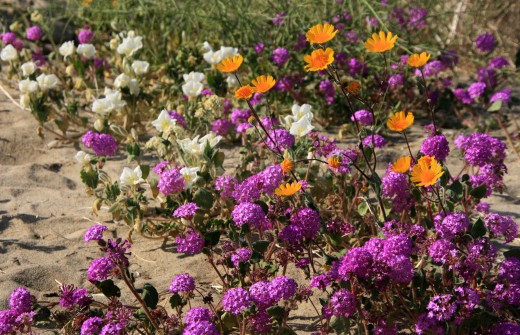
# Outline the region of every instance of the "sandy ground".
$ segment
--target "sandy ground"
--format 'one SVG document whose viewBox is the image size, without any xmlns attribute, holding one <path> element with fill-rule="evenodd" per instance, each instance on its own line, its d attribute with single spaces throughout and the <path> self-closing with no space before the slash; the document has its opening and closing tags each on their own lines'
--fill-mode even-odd
<svg viewBox="0 0 520 335">
<path fill-rule="evenodd" d="M 86 196 L 84 187 L 79 178 L 80 165 L 73 159 L 78 149 L 71 145 L 50 149 L 46 145 L 53 139 L 49 136 L 43 141 L 35 133 L 36 123 L 29 112 L 21 110 L 9 100 L 5 94 L 0 94 L 0 308 L 6 308 L 10 291 L 20 286 L 24 286 L 41 299 L 46 294 L 58 291 L 57 281 L 94 289 L 84 276 L 91 260 L 102 255 L 95 245 L 88 245 L 83 242 L 84 231 L 95 222 L 103 222 L 115 234 L 126 236 L 128 229 L 127 225 L 111 222 L 106 214 L 97 217 L 91 212 L 92 199 Z M 131 270 L 137 278 L 137 286 L 149 281 L 164 294 L 172 278 L 177 274 L 189 272 L 197 279 L 199 287 L 211 291 L 211 284 L 219 284 L 202 255 L 188 256 L 177 254 L 171 241 L 162 247 L 162 241 L 149 241 L 135 235 L 131 259 Z M 508 189 L 503 195 L 496 195 L 489 199 L 492 204 L 492 210 L 515 217 L 520 223 L 520 164 L 512 153 L 507 159 L 509 174 L 504 178 Z M 311 307 L 302 305 L 301 316 L 290 321 L 298 332 L 306 331 L 312 322 L 309 318 Z M 107 164 L 114 178 L 118 177 L 126 161 L 122 156 L 120 160 L 112 161 Z M 415 129 L 410 136 L 416 149 L 424 137 L 420 129 Z M 406 148 L 397 145 L 393 150 L 396 156 Z M 447 130 L 447 135 L 451 142 L 457 133 Z M 9 90 L 16 100 L 17 94 Z"/>
</svg>

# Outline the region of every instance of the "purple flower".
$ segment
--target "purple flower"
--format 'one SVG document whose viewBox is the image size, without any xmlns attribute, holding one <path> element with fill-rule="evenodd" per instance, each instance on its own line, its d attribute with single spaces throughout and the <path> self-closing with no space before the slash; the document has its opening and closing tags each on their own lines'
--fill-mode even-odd
<svg viewBox="0 0 520 335">
<path fill-rule="evenodd" d="M 72 298 L 74 302 L 74 304 L 81 307 L 85 307 L 92 303 L 92 299 L 89 297 L 88 292 L 85 288 L 79 288 L 74 290 L 72 294 Z"/>
<path fill-rule="evenodd" d="M 416 331 L 418 335 L 422 335 L 427 333 L 425 332 L 432 329 L 432 332 L 428 332 L 429 335 L 430 333 L 437 334 L 444 334 L 444 328 L 440 325 L 438 321 L 433 318 L 429 317 L 428 313 L 420 314 L 415 326 L 415 331 Z"/>
<path fill-rule="evenodd" d="M 228 133 L 231 126 L 231 122 L 227 119 L 218 119 L 213 122 L 211 131 L 218 135 L 223 136 L 224 136 Z"/>
<path fill-rule="evenodd" d="M 87 243 L 93 240 L 101 240 L 103 237 L 103 232 L 109 229 L 105 226 L 104 225 L 96 224 L 98 225 L 94 225 L 87 229 L 87 230 L 84 235 L 84 241 Z"/>
<path fill-rule="evenodd" d="M 438 134 L 439 135 L 430 136 L 426 139 L 424 141 L 421 146 L 420 152 L 427 156 L 434 156 L 437 161 L 441 162 L 445 161 L 446 158 L 449 154 L 450 150 L 449 143 L 444 135 Z"/>
<path fill-rule="evenodd" d="M 260 281 L 253 284 L 249 289 L 249 294 L 252 300 L 259 309 L 264 310 L 269 307 L 273 305 L 276 301 L 271 295 L 271 283 L 267 281 Z"/>
<path fill-rule="evenodd" d="M 102 281 L 108 279 L 114 269 L 116 265 L 110 258 L 106 257 L 101 257 L 93 260 L 91 264 L 87 270 L 87 277 L 89 281 Z"/>
<path fill-rule="evenodd" d="M 416 8 L 418 9 L 410 9 L 408 13 L 408 23 L 407 28 L 411 30 L 417 30 L 425 27 L 427 25 L 426 24 L 425 20 L 428 13 L 429 12 L 425 9 L 421 8 Z"/>
<path fill-rule="evenodd" d="M 175 111 L 169 110 L 168 113 L 171 119 L 173 119 L 177 121 L 175 122 L 185 128 L 187 128 L 188 127 L 185 119 L 183 115 L 180 114 Z"/>
<path fill-rule="evenodd" d="M 469 227 L 470 223 L 468 219 L 464 214 L 458 213 L 452 213 L 454 214 L 449 214 L 439 222 L 439 221 L 435 222 L 435 229 L 438 234 L 442 237 L 448 239 L 460 234 L 464 233 L 467 229 Z"/>
<path fill-rule="evenodd" d="M 396 74 L 389 77 L 388 82 L 389 86 L 393 89 L 396 89 L 404 85 L 404 76 L 401 74 Z"/>
<path fill-rule="evenodd" d="M 330 80 L 326 79 L 326 80 L 321 81 L 319 85 L 319 89 L 325 96 L 325 97 L 327 104 L 331 105 L 334 101 L 336 94 L 335 90 L 334 85 Z"/>
<path fill-rule="evenodd" d="M 368 71 L 368 69 L 366 65 L 363 61 L 359 60 L 356 58 L 351 58 L 348 63 L 349 68 L 349 72 L 352 76 L 365 75 Z"/>
<path fill-rule="evenodd" d="M 112 156 L 116 154 L 118 147 L 117 143 L 116 143 L 115 139 L 108 134 L 99 133 L 95 133 L 90 130 L 82 137 L 82 141 L 85 146 L 94 150 L 95 154 L 98 156 Z"/>
<path fill-rule="evenodd" d="M 287 16 L 287 14 L 285 13 L 277 13 L 275 17 L 272 20 L 273 25 L 278 26 L 280 26 L 284 21 Z"/>
<path fill-rule="evenodd" d="M 273 279 L 270 284 L 270 295 L 275 301 L 279 301 L 283 299 L 287 300 L 291 298 L 296 292 L 297 287 L 297 283 L 292 279 L 286 276 L 278 276 Z"/>
<path fill-rule="evenodd" d="M 495 93 L 494 93 L 490 99 L 490 103 L 500 100 L 502 101 L 502 104 L 507 104 L 511 102 L 511 90 L 509 89 L 504 89 Z"/>
<path fill-rule="evenodd" d="M 512 242 L 516 237 L 518 233 L 518 226 L 512 218 L 508 216 L 502 216 L 498 214 L 494 213 L 489 213 L 484 219 L 484 223 L 487 229 L 489 230 L 491 237 L 496 237 L 500 235 L 504 237 L 506 243 Z"/>
<path fill-rule="evenodd" d="M 26 36 L 27 39 L 32 41 L 36 41 L 42 38 L 43 36 L 43 32 L 39 26 L 31 26 L 31 27 L 27 29 Z"/>
<path fill-rule="evenodd" d="M 501 141 L 489 135 L 481 133 L 474 133 L 468 136 L 459 135 L 455 141 L 456 147 L 465 151 L 464 158 L 473 166 L 479 166 L 481 167 L 488 164 L 501 164 L 505 158 L 505 153 L 506 145 Z"/>
<path fill-rule="evenodd" d="M 191 324 L 200 322 L 204 321 L 207 322 L 211 322 L 215 316 L 215 315 L 212 311 L 207 308 L 203 307 L 195 307 L 186 312 L 185 319 L 185 323 L 187 324 Z"/>
<path fill-rule="evenodd" d="M 121 335 L 125 334 L 125 328 L 126 328 L 125 324 L 119 323 L 109 323 L 102 327 L 100 334 L 99 332 L 99 335 Z"/>
<path fill-rule="evenodd" d="M 500 265 L 498 278 L 501 280 L 509 283 L 520 284 L 520 258 L 516 257 L 509 257 L 504 260 Z"/>
<path fill-rule="evenodd" d="M 93 32 L 89 29 L 81 29 L 78 34 L 78 40 L 80 44 L 88 44 L 92 41 L 93 37 Z"/>
<path fill-rule="evenodd" d="M 265 48 L 265 47 L 264 43 L 260 42 L 258 42 L 254 47 L 255 51 L 259 54 L 262 53 Z"/>
<path fill-rule="evenodd" d="M 175 210 L 172 216 L 174 217 L 183 218 L 190 220 L 192 219 L 196 212 L 198 208 L 199 208 L 197 204 L 192 202 L 190 202 L 183 205 L 182 205 Z"/>
<path fill-rule="evenodd" d="M 442 64 L 444 69 L 452 68 L 458 63 L 459 59 L 458 52 L 454 50 L 446 50 L 441 53 L 441 54 L 438 59 Z"/>
<path fill-rule="evenodd" d="M 167 195 L 174 193 L 177 193 L 183 190 L 184 186 L 184 178 L 180 172 L 178 168 L 173 168 L 165 171 L 160 175 L 158 185 L 159 190 L 164 194 Z"/>
<path fill-rule="evenodd" d="M 483 94 L 487 86 L 485 83 L 481 82 L 475 82 L 469 86 L 467 90 L 470 97 L 473 100 L 477 98 Z"/>
<path fill-rule="evenodd" d="M 338 316 L 344 316 L 348 318 L 355 313 L 357 304 L 356 297 L 349 290 L 345 289 L 340 289 L 333 294 L 330 300 L 333 315 Z"/>
<path fill-rule="evenodd" d="M 315 211 L 309 208 L 302 208 L 304 209 L 299 209 L 296 213 L 291 216 L 290 220 L 291 224 L 295 225 L 301 228 L 302 233 L 304 238 L 312 238 L 316 236 L 319 231 L 321 227 L 320 218 L 319 214 Z"/>
<path fill-rule="evenodd" d="M 516 335 L 520 334 L 520 326 L 517 324 L 510 322 L 501 322 L 496 325 L 491 329 L 490 334 L 491 335 Z"/>
<path fill-rule="evenodd" d="M 301 244 L 302 242 L 303 237 L 303 233 L 301 227 L 293 225 L 288 225 L 283 228 L 279 233 L 279 238 L 283 241 L 295 246 Z"/>
<path fill-rule="evenodd" d="M 244 202 L 239 204 L 233 209 L 232 214 L 233 219 L 237 226 L 240 227 L 245 224 L 248 224 L 252 227 L 259 227 L 263 224 L 266 219 L 265 214 L 261 206 L 257 204 L 249 202 Z"/>
<path fill-rule="evenodd" d="M 261 195 L 261 187 L 259 184 L 259 179 L 257 175 L 253 175 L 244 180 L 244 181 L 236 186 L 232 194 L 233 198 L 239 203 L 246 202 L 251 202 L 255 201 L 259 199 Z"/>
<path fill-rule="evenodd" d="M 273 52 L 273 61 L 276 65 L 280 67 L 287 63 L 291 56 L 287 49 L 280 47 L 281 48 L 274 49 Z"/>
<path fill-rule="evenodd" d="M 471 104 L 473 101 L 469 94 L 465 89 L 461 88 L 458 88 L 454 90 L 453 93 L 458 100 L 465 104 Z"/>
<path fill-rule="evenodd" d="M 185 335 L 219 335 L 219 332 L 215 325 L 207 321 L 199 321 L 201 322 L 192 323 L 188 324 L 188 325 L 184 330 L 182 334 Z"/>
<path fill-rule="evenodd" d="M 295 142 L 295 138 L 290 132 L 285 129 L 280 128 L 270 132 L 268 137 L 266 138 L 266 142 L 267 146 L 273 150 L 277 151 L 276 147 L 282 151 L 286 150 L 293 146 Z"/>
<path fill-rule="evenodd" d="M 374 135 L 368 136 L 363 139 L 362 144 L 365 147 L 369 147 L 374 148 L 372 147 L 379 148 L 383 148 L 386 144 L 387 143 L 385 139 L 381 136 L 376 134 L 377 135 Z"/>
<path fill-rule="evenodd" d="M 17 38 L 16 34 L 12 32 L 7 32 L 2 34 L 2 40 L 6 45 L 8 44 L 12 44 Z"/>
<path fill-rule="evenodd" d="M 493 51 L 496 45 L 496 41 L 493 35 L 489 33 L 484 33 L 480 35 L 479 35 L 475 41 L 476 46 L 481 52 L 485 52 L 485 53 Z"/>
<path fill-rule="evenodd" d="M 249 325 L 253 334 L 267 334 L 271 332 L 272 330 L 272 321 L 270 315 L 265 311 L 260 311 L 250 318 L 250 323 Z"/>
<path fill-rule="evenodd" d="M 221 191 L 219 195 L 223 198 L 227 198 L 232 196 L 233 189 L 234 189 L 237 183 L 237 179 L 227 175 L 217 177 L 215 183 L 215 189 Z"/>
<path fill-rule="evenodd" d="M 31 300 L 32 296 L 26 288 L 20 287 L 11 292 L 10 296 L 9 305 L 10 309 L 19 313 L 31 312 Z"/>
<path fill-rule="evenodd" d="M 176 237 L 177 248 L 177 252 L 182 252 L 187 254 L 191 254 L 191 255 L 200 253 L 204 247 L 205 243 L 204 238 L 200 234 L 193 230 L 194 229 L 189 228 L 187 233 Z"/>
<path fill-rule="evenodd" d="M 502 57 L 496 57 L 489 61 L 488 65 L 491 67 L 498 69 L 501 69 L 510 65 L 508 60 Z"/>
<path fill-rule="evenodd" d="M 453 295 L 449 294 L 439 295 L 433 297 L 430 301 L 426 307 L 428 311 L 428 317 L 440 321 L 447 321 L 451 319 L 457 308 L 456 301 L 455 303 Z"/>
<path fill-rule="evenodd" d="M 238 126 L 240 124 L 247 121 L 248 119 L 251 115 L 251 111 L 248 109 L 235 109 L 232 111 L 231 118 L 231 122 L 236 125 Z"/>
<path fill-rule="evenodd" d="M 172 281 L 170 284 L 169 288 L 169 292 L 174 293 L 190 293 L 195 290 L 195 286 L 196 287 L 194 278 L 189 275 L 188 273 L 184 273 L 184 274 L 177 275 Z"/>
<path fill-rule="evenodd" d="M 224 296 L 222 300 L 222 305 L 224 310 L 228 311 L 235 315 L 240 313 L 242 311 L 247 308 L 251 305 L 251 299 L 248 292 L 244 289 L 239 287 L 240 288 L 232 288 L 227 291 Z"/>
<path fill-rule="evenodd" d="M 310 280 L 309 285 L 309 287 L 315 287 L 320 289 L 323 290 L 331 283 L 327 275 L 325 274 L 320 274 L 315 276 Z"/>
<path fill-rule="evenodd" d="M 351 274 L 353 274 L 361 278 L 365 278 L 369 276 L 372 267 L 373 259 L 372 255 L 366 250 L 360 247 L 356 247 L 348 250 L 346 254 L 341 258 L 338 273 L 342 278 L 342 279 L 347 280 Z"/>
<path fill-rule="evenodd" d="M 441 72 L 443 70 L 443 66 L 441 62 L 439 60 L 436 60 L 429 62 L 424 66 L 422 70 L 425 78 L 429 78 L 434 76 Z M 421 72 L 418 68 L 415 72 L 416 76 L 421 76 Z"/>
<path fill-rule="evenodd" d="M 349 31 L 345 33 L 344 36 L 347 43 L 356 44 L 360 41 L 359 40 L 358 33 L 355 31 Z"/>
<path fill-rule="evenodd" d="M 367 126 L 372 125 L 373 121 L 373 116 L 371 112 L 367 110 L 362 109 L 355 112 L 351 117 L 351 121 L 354 122 L 357 120 L 357 122 L 361 125 Z"/>
<path fill-rule="evenodd" d="M 169 161 L 162 161 L 154 166 L 153 170 L 156 174 L 160 176 L 163 173 L 167 170 L 169 163 Z"/>
<path fill-rule="evenodd" d="M 379 25 L 379 22 L 377 18 L 373 17 L 366 17 L 366 22 L 368 26 L 370 26 L 375 27 Z"/>
<path fill-rule="evenodd" d="M 81 327 L 80 335 L 98 335 L 103 325 L 103 320 L 99 317 L 91 317 L 84 321 Z"/>
<path fill-rule="evenodd" d="M 479 69 L 477 73 L 477 80 L 478 82 L 482 82 L 484 83 L 490 88 L 496 85 L 497 82 L 496 73 L 495 69 L 491 68 L 484 67 L 484 68 Z"/>
<path fill-rule="evenodd" d="M 231 254 L 231 260 L 234 266 L 238 267 L 240 263 L 248 261 L 252 255 L 252 251 L 250 249 L 246 248 L 238 248 L 232 256 Z"/>
<path fill-rule="evenodd" d="M 428 249 L 428 253 L 430 257 L 434 260 L 434 262 L 440 263 L 445 265 L 450 264 L 454 261 L 458 253 L 454 244 L 449 241 L 444 239 L 440 239 L 435 241 Z"/>
</svg>

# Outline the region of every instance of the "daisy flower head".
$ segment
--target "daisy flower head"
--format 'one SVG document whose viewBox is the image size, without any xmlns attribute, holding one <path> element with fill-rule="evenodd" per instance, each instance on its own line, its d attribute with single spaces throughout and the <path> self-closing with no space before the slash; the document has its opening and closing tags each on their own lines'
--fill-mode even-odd
<svg viewBox="0 0 520 335">
<path fill-rule="evenodd" d="M 411 158 L 410 156 L 406 156 L 400 158 L 393 163 L 391 169 L 394 172 L 400 173 L 404 173 L 408 172 L 411 164 Z"/>
<path fill-rule="evenodd" d="M 444 173 L 442 170 L 442 166 L 438 163 L 434 157 L 426 156 L 422 156 L 419 160 L 416 165 L 413 166 L 411 174 L 411 181 L 415 183 L 418 186 L 429 186 L 434 185 L 437 181 Z"/>
<path fill-rule="evenodd" d="M 364 45 L 369 52 L 373 52 L 380 53 L 388 51 L 394 48 L 394 45 L 398 37 L 397 35 L 394 35 L 390 32 L 386 33 L 380 30 L 379 35 L 375 33 L 372 36 L 372 38 L 368 38 Z"/>
<path fill-rule="evenodd" d="M 282 184 L 277 188 L 275 190 L 275 194 L 279 196 L 291 196 L 295 194 L 299 191 L 301 190 L 302 186 L 301 182 L 295 182 L 291 183 Z"/>
<path fill-rule="evenodd" d="M 308 63 L 305 67 L 306 72 L 312 72 L 326 69 L 334 60 L 334 52 L 330 47 L 325 50 L 321 49 L 314 50 L 310 55 L 304 55 L 304 62 Z"/>
<path fill-rule="evenodd" d="M 414 117 L 413 113 L 409 112 L 405 115 L 405 111 L 403 111 L 395 113 L 393 116 L 391 116 L 387 122 L 387 125 L 390 130 L 400 132 L 404 131 L 412 125 L 414 121 Z"/>
<path fill-rule="evenodd" d="M 414 67 L 418 68 L 423 66 L 427 63 L 431 56 L 432 55 L 425 52 L 420 53 L 422 54 L 414 54 L 410 56 L 407 60 L 407 64 L 413 67 Z"/>
<path fill-rule="evenodd" d="M 252 87 L 248 84 L 249 85 L 245 85 L 239 88 L 235 91 L 235 98 L 240 99 L 250 99 L 255 91 L 253 87 Z"/>
<path fill-rule="evenodd" d="M 236 72 L 243 62 L 243 57 L 240 55 L 233 55 L 235 56 L 230 56 L 222 60 L 217 66 L 218 70 L 222 71 L 220 72 L 231 73 Z"/>
<path fill-rule="evenodd" d="M 261 75 L 256 78 L 256 79 L 252 80 L 252 85 L 254 88 L 255 92 L 257 92 L 264 93 L 268 91 L 276 84 L 276 80 L 270 75 L 266 76 L 265 75 Z"/>
<path fill-rule="evenodd" d="M 339 30 L 335 30 L 334 26 L 330 24 L 326 23 L 327 24 L 318 24 L 310 28 L 305 35 L 307 41 L 312 44 L 320 44 L 325 43 L 333 39 Z"/>
</svg>

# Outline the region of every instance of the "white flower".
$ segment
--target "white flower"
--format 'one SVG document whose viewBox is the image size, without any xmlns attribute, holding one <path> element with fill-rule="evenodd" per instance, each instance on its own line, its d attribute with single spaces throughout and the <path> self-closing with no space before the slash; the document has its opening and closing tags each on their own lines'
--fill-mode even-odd
<svg viewBox="0 0 520 335">
<path fill-rule="evenodd" d="M 163 132 L 166 131 L 169 126 L 173 126 L 176 125 L 176 120 L 171 118 L 168 112 L 165 108 L 164 110 L 162 110 L 157 119 L 152 122 L 152 124 L 159 132 Z"/>
<path fill-rule="evenodd" d="M 142 179 L 142 172 L 139 165 L 133 170 L 129 169 L 131 168 L 125 167 L 120 177 L 121 186 L 122 185 L 137 185 L 140 183 L 144 182 L 144 179 Z"/>
<path fill-rule="evenodd" d="M 12 61 L 17 59 L 18 57 L 18 53 L 16 49 L 10 44 L 9 44 L 3 48 L 0 53 L 0 58 L 4 61 Z"/>
<path fill-rule="evenodd" d="M 128 87 L 131 95 L 138 95 L 140 92 L 139 82 L 137 79 L 133 78 L 132 77 L 128 83 Z"/>
<path fill-rule="evenodd" d="M 293 122 L 289 130 L 291 134 L 297 136 L 302 137 L 306 135 L 315 127 L 311 125 L 311 121 L 310 117 L 306 116 L 300 119 L 296 122 Z"/>
<path fill-rule="evenodd" d="M 199 72 L 193 72 L 193 71 L 188 74 L 183 74 L 183 78 L 186 83 L 190 82 L 191 81 L 197 82 L 201 82 L 205 80 L 205 78 L 206 78 L 204 74 Z"/>
<path fill-rule="evenodd" d="M 73 55 L 75 51 L 75 46 L 73 41 L 69 41 L 62 44 L 59 49 L 59 52 L 64 58 L 65 59 L 69 56 Z"/>
<path fill-rule="evenodd" d="M 237 48 L 227 47 L 222 46 L 220 50 L 222 59 L 228 58 L 229 57 L 233 57 L 234 55 L 238 55 L 238 50 Z"/>
<path fill-rule="evenodd" d="M 126 105 L 126 101 L 122 100 L 122 95 L 120 91 L 111 89 L 109 88 L 105 88 L 104 94 L 107 100 L 111 102 L 113 106 L 113 110 L 119 111 L 120 110 Z"/>
<path fill-rule="evenodd" d="M 36 69 L 36 65 L 34 62 L 30 61 L 21 65 L 21 68 L 23 76 L 28 76 L 34 73 Z"/>
<path fill-rule="evenodd" d="M 197 173 L 200 169 L 199 167 L 190 168 L 188 167 L 183 167 L 179 172 L 183 175 L 184 179 L 184 189 L 189 189 L 196 180 L 198 178 Z"/>
<path fill-rule="evenodd" d="M 203 59 L 211 65 L 212 65 L 220 63 L 222 60 L 222 54 L 220 50 L 215 52 L 211 50 L 203 54 Z"/>
<path fill-rule="evenodd" d="M 191 81 L 190 81 L 183 85 L 182 86 L 183 94 L 189 97 L 195 97 L 199 96 L 202 92 L 203 88 L 203 84 L 199 82 Z"/>
<path fill-rule="evenodd" d="M 90 59 L 94 57 L 96 53 L 95 47 L 91 44 L 80 44 L 77 48 L 76 52 L 82 56 L 87 59 Z"/>
<path fill-rule="evenodd" d="M 19 87 L 20 93 L 24 94 L 27 93 L 32 93 L 37 91 L 38 89 L 38 83 L 35 81 L 27 79 L 23 80 L 22 79 L 19 83 Z"/>
<path fill-rule="evenodd" d="M 203 42 L 202 46 L 202 50 L 205 52 L 211 51 L 213 50 L 210 44 L 206 41 L 204 42 Z"/>
<path fill-rule="evenodd" d="M 20 106 L 25 109 L 26 107 L 27 109 L 30 105 L 30 98 L 29 94 L 23 94 L 21 95 L 20 96 Z"/>
<path fill-rule="evenodd" d="M 239 87 L 239 83 L 235 76 L 228 76 L 226 79 L 227 84 L 229 88 Z"/>
<path fill-rule="evenodd" d="M 136 36 L 133 33 L 129 32 L 127 37 L 123 39 L 123 40 L 119 46 L 117 47 L 117 51 L 119 54 L 123 54 L 127 56 L 127 57 L 132 56 L 135 52 L 143 47 L 142 41 L 142 37 L 140 36 Z"/>
<path fill-rule="evenodd" d="M 200 143 L 202 147 L 202 151 L 205 147 L 207 142 L 209 143 L 210 147 L 214 147 L 219 143 L 222 138 L 222 136 L 217 136 L 212 132 L 211 132 L 199 139 L 199 143 Z"/>
<path fill-rule="evenodd" d="M 295 122 L 296 122 L 303 118 L 307 118 L 310 120 L 314 119 L 313 118 L 313 112 L 312 114 L 311 109 L 312 107 L 308 104 L 299 105 L 295 103 L 292 107 L 292 115 L 285 116 L 284 120 L 285 126 L 290 127 L 294 121 Z"/>
<path fill-rule="evenodd" d="M 199 142 L 199 135 L 197 135 L 194 139 L 190 139 L 188 138 L 181 140 L 177 140 L 178 143 L 185 152 L 195 155 L 201 155 L 202 153 L 203 148 Z"/>
<path fill-rule="evenodd" d="M 121 73 L 119 76 L 118 75 L 114 81 L 114 86 L 118 88 L 120 88 L 127 87 L 129 82 L 131 79 L 131 77 L 130 77 L 124 73 Z"/>
<path fill-rule="evenodd" d="M 145 61 L 141 61 L 137 60 L 132 63 L 132 68 L 135 74 L 138 75 L 142 75 L 147 73 L 149 69 L 149 63 Z"/>
<path fill-rule="evenodd" d="M 112 102 L 109 99 L 105 98 L 100 98 L 102 99 L 97 99 L 93 101 L 92 107 L 92 111 L 98 114 L 104 115 L 109 113 L 114 110 L 114 106 Z"/>
<path fill-rule="evenodd" d="M 91 155 L 83 151 L 78 151 L 75 157 L 78 162 L 83 164 L 87 165 L 89 164 L 92 157 Z"/>
<path fill-rule="evenodd" d="M 39 75 L 36 79 L 41 90 L 44 91 L 54 88 L 59 82 L 57 77 L 53 74 L 48 75 L 44 74 Z"/>
</svg>

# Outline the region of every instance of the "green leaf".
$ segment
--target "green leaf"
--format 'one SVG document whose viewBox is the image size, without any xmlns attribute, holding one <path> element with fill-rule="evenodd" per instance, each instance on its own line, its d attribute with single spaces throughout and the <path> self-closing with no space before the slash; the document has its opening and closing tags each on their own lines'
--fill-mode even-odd
<svg viewBox="0 0 520 335">
<path fill-rule="evenodd" d="M 181 307 L 186 305 L 186 301 L 178 294 L 177 293 L 173 294 L 169 301 L 172 308 Z"/>
<path fill-rule="evenodd" d="M 362 216 L 366 215 L 369 209 L 369 206 L 367 202 L 363 200 L 358 206 L 358 213 Z"/>
<path fill-rule="evenodd" d="M 159 300 L 159 297 L 158 292 L 155 288 L 155 287 L 148 283 L 145 283 L 143 287 L 143 291 L 141 295 L 141 296 L 147 307 L 152 308 L 150 309 L 155 309 Z"/>
<path fill-rule="evenodd" d="M 150 170 L 150 166 L 148 165 L 139 165 L 142 172 L 142 178 L 145 179 L 149 176 Z"/>
<path fill-rule="evenodd" d="M 336 316 L 331 319 L 331 327 L 335 330 L 336 334 L 341 335 L 345 335 L 349 334 L 350 324 L 350 320 L 344 316 L 342 316 L 336 317 Z"/>
<path fill-rule="evenodd" d="M 487 189 L 485 185 L 482 185 L 472 189 L 469 193 L 472 196 L 478 199 L 480 199 L 484 197 L 486 195 Z"/>
<path fill-rule="evenodd" d="M 101 290 L 101 291 L 107 298 L 114 297 L 120 297 L 121 295 L 120 289 L 114 284 L 113 280 L 109 279 L 108 280 L 102 281 L 97 281 L 95 284 L 97 288 Z"/>
<path fill-rule="evenodd" d="M 267 249 L 270 244 L 270 242 L 266 240 L 261 240 L 253 243 L 253 250 L 254 250 L 260 253 L 264 253 Z"/>
<path fill-rule="evenodd" d="M 83 168 L 80 173 L 82 181 L 85 184 L 90 188 L 94 189 L 97 187 L 99 180 L 98 174 L 96 170 L 91 170 L 93 169 L 88 170 L 88 171 Z"/>
<path fill-rule="evenodd" d="M 500 110 L 502 106 L 502 100 L 498 100 L 494 102 L 490 106 L 487 111 L 490 112 L 496 112 Z"/>
<path fill-rule="evenodd" d="M 458 201 L 458 200 L 462 199 L 463 193 L 463 187 L 460 181 L 456 180 L 450 185 L 446 191 L 446 194 L 451 197 L 454 201 Z"/>
<path fill-rule="evenodd" d="M 221 167 L 223 164 L 225 159 L 225 155 L 223 152 L 217 151 L 213 156 L 213 164 L 217 167 Z"/>
<path fill-rule="evenodd" d="M 195 194 L 193 200 L 200 207 L 208 210 L 212 208 L 214 202 L 214 198 L 212 194 L 209 190 L 205 189 L 199 189 Z"/>
<path fill-rule="evenodd" d="M 215 231 L 208 232 L 204 234 L 204 238 L 206 243 L 206 246 L 213 246 L 217 245 L 220 239 L 221 233 L 221 232 L 217 230 Z"/>
<path fill-rule="evenodd" d="M 273 317 L 278 323 L 281 323 L 283 316 L 284 312 L 284 308 L 281 306 L 274 306 L 267 309 L 267 313 Z"/>
<path fill-rule="evenodd" d="M 471 234 L 474 238 L 478 238 L 484 236 L 486 233 L 486 229 L 483 222 L 482 218 L 478 218 L 473 225 L 470 232 Z"/>
</svg>

